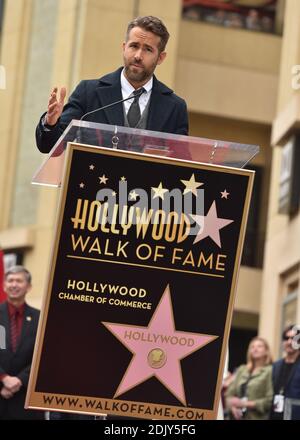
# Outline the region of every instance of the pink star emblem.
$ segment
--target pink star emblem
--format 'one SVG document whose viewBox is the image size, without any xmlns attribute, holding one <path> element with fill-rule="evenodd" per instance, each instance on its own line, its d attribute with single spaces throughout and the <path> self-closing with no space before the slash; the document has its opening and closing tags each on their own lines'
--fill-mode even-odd
<svg viewBox="0 0 300 440">
<path fill-rule="evenodd" d="M 180 401 L 184 404 L 186 403 L 180 360 L 191 354 L 217 338 L 217 336 L 179 331 L 175 329 L 171 298 L 169 286 L 167 286 L 157 307 L 147 327 L 126 325 L 122 324 L 103 323 L 120 341 L 124 345 L 133 353 L 132 359 L 116 392 L 114 397 L 118 396 L 131 389 L 150 378 L 154 376 Z"/>
<path fill-rule="evenodd" d="M 219 230 L 223 228 L 233 222 L 233 220 L 220 218 L 217 215 L 216 204 L 214 200 L 206 216 L 194 215 L 190 215 L 196 222 L 200 227 L 199 231 L 193 243 L 194 244 L 203 239 L 207 237 L 211 237 L 211 238 L 221 249 L 221 243 Z"/>
<path fill-rule="evenodd" d="M 225 189 L 225 190 L 220 192 L 221 194 L 221 198 L 225 198 L 227 200 L 229 195 L 231 194 Z"/>
</svg>

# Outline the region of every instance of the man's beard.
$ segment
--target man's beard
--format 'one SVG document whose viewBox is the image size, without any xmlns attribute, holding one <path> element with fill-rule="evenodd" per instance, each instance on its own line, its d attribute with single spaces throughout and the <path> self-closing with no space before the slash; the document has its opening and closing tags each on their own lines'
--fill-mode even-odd
<svg viewBox="0 0 300 440">
<path fill-rule="evenodd" d="M 150 79 L 155 69 L 156 65 L 154 65 L 150 68 L 146 70 L 142 65 L 140 70 L 136 69 L 136 67 L 130 64 L 125 66 L 125 74 L 129 81 L 138 82 L 144 82 L 148 79 Z"/>
<path fill-rule="evenodd" d="M 150 73 L 144 70 L 135 70 L 134 66 L 128 66 L 126 67 L 125 68 L 125 72 L 128 79 L 133 81 L 136 82 L 142 82 L 148 78 Z"/>
</svg>

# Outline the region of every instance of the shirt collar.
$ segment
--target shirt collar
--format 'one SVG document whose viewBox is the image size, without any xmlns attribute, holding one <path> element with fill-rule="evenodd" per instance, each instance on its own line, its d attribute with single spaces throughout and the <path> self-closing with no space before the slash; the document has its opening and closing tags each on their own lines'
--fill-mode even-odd
<svg viewBox="0 0 300 440">
<path fill-rule="evenodd" d="M 135 89 L 134 88 L 129 82 L 125 76 L 124 73 L 124 67 L 121 73 L 121 86 L 123 98 L 124 99 L 128 97 L 132 94 Z M 152 90 L 153 84 L 153 75 L 150 79 L 143 87 L 146 91 L 148 93 Z"/>
<path fill-rule="evenodd" d="M 14 305 L 9 302 L 7 302 L 8 308 L 9 317 L 10 317 L 15 314 L 16 311 L 19 311 L 20 316 L 23 316 L 24 314 L 25 307 L 25 303 L 24 303 L 20 306 L 19 307 L 15 307 Z"/>
</svg>

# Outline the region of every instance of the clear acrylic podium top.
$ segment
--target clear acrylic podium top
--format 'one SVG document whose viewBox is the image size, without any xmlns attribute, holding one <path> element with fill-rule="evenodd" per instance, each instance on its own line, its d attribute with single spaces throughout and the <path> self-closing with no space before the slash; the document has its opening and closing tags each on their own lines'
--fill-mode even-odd
<svg viewBox="0 0 300 440">
<path fill-rule="evenodd" d="M 32 183 L 35 184 L 51 186 L 60 186 L 62 178 L 66 147 L 68 142 L 77 142 L 77 143 L 137 152 L 145 154 L 185 160 L 192 162 L 212 164 L 238 168 L 243 168 L 259 151 L 259 147 L 255 145 L 242 144 L 216 140 L 144 130 L 130 128 L 84 121 L 72 120 L 62 135 L 56 143 L 48 155 L 45 161 L 33 176 Z"/>
</svg>

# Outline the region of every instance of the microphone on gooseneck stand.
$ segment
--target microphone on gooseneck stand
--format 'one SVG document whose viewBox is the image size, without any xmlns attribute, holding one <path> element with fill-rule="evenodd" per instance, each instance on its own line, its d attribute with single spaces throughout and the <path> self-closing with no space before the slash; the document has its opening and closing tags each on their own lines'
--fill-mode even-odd
<svg viewBox="0 0 300 440">
<path fill-rule="evenodd" d="M 134 99 L 136 97 L 140 97 L 146 90 L 143 88 L 141 88 L 140 91 L 136 92 L 136 93 L 134 96 L 133 94 L 128 97 L 124 99 L 119 100 L 114 102 L 98 108 L 89 112 L 85 113 L 80 119 L 80 121 L 84 120 L 86 117 L 99 111 L 101 111 L 113 106 L 124 102 L 128 100 Z"/>
<path fill-rule="evenodd" d="M 124 99 L 119 100 L 106 105 L 95 109 L 89 112 L 84 113 L 80 119 L 79 121 L 83 121 L 86 117 L 90 115 L 106 109 L 112 107 L 116 105 L 124 102 L 128 100 L 132 100 L 137 97 L 139 97 L 144 93 L 147 91 L 143 88 L 139 89 L 134 95 L 132 94 L 128 97 Z M 81 127 L 78 127 L 78 129 L 76 135 L 76 142 L 80 143 L 81 141 L 81 135 L 80 131 Z"/>
</svg>

